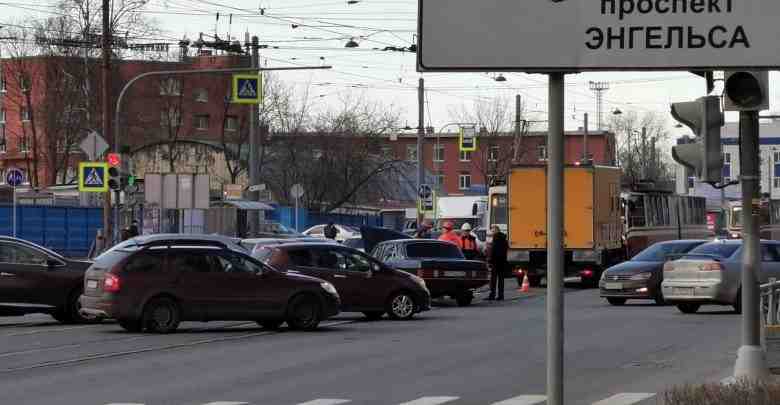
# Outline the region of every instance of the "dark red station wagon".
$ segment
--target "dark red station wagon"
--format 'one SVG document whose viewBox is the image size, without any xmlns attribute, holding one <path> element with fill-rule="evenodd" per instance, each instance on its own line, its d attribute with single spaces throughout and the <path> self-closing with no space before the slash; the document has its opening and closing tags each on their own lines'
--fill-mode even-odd
<svg viewBox="0 0 780 405">
<path fill-rule="evenodd" d="M 335 315 L 339 312 L 340 299 L 333 285 L 320 279 L 299 274 L 280 272 L 250 257 L 243 248 L 228 238 L 202 235 L 160 235 L 137 237 L 124 242 L 99 256 L 84 276 L 84 292 L 80 299 L 83 313 L 101 318 L 115 318 L 127 331 L 173 332 L 182 321 L 253 320 L 268 328 L 276 328 L 285 322 L 293 329 L 314 330 L 322 320 Z"/>
</svg>

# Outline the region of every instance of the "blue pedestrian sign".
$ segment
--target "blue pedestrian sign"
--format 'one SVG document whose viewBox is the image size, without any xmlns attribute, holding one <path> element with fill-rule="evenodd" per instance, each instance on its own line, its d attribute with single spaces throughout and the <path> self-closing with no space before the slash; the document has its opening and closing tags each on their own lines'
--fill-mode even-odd
<svg viewBox="0 0 780 405">
<path fill-rule="evenodd" d="M 258 104 L 262 102 L 262 75 L 241 74 L 233 75 L 232 98 L 232 103 L 251 104 Z"/>
<path fill-rule="evenodd" d="M 84 192 L 108 192 L 108 164 L 104 162 L 80 162 L 78 176 L 79 184 L 79 191 Z"/>
<path fill-rule="evenodd" d="M 11 168 L 7 170 L 5 179 L 7 184 L 13 187 L 17 187 L 24 182 L 24 175 L 23 171 L 17 168 Z"/>
</svg>

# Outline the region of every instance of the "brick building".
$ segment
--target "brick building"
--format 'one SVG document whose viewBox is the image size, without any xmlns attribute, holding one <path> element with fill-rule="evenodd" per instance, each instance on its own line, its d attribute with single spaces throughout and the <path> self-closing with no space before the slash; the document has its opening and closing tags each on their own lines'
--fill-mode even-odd
<svg viewBox="0 0 780 405">
<path fill-rule="evenodd" d="M 90 130 L 102 131 L 100 60 L 73 57 L 37 56 L 0 59 L 0 183 L 5 181 L 4 171 L 12 166 L 24 170 L 33 185 L 41 187 L 75 181 L 77 163 L 87 159 L 77 145 Z M 245 124 L 250 107 L 225 103 L 225 97 L 230 93 L 230 75 L 205 75 L 153 77 L 138 80 L 125 96 L 120 121 L 120 151 L 135 150 L 148 146 L 163 145 L 169 148 L 164 156 L 171 163 L 177 156 L 179 150 L 171 145 L 180 140 L 198 140 L 233 143 L 242 142 L 246 132 Z M 116 98 L 123 86 L 135 76 L 149 71 L 241 67 L 249 67 L 249 57 L 233 55 L 189 57 L 177 62 L 112 60 L 112 108 L 116 103 Z M 113 132 L 104 136 L 111 144 L 113 139 Z"/>
<path fill-rule="evenodd" d="M 477 152 L 459 152 L 459 136 L 455 133 L 426 134 L 423 148 L 423 158 L 427 177 L 438 189 L 440 193 L 450 195 L 473 194 L 485 193 L 491 177 L 500 176 L 508 171 L 515 158 L 515 142 L 517 142 L 517 162 L 521 164 L 545 164 L 547 132 L 531 132 L 517 138 L 511 134 L 484 135 L 478 138 Z M 615 134 L 606 131 L 588 132 L 588 155 L 595 165 L 615 165 L 616 159 Z M 403 134 L 386 138 L 382 154 L 392 154 L 395 158 L 411 161 L 417 161 L 417 134 Z M 565 133 L 565 159 L 567 164 L 581 162 L 583 158 L 584 133 L 579 131 Z"/>
</svg>

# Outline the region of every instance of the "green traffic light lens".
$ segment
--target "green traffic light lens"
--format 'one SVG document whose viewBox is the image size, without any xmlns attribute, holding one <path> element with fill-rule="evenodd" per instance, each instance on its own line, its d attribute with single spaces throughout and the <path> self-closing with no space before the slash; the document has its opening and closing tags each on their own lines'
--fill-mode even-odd
<svg viewBox="0 0 780 405">
<path fill-rule="evenodd" d="M 737 72 L 729 77 L 725 84 L 725 91 L 729 98 L 738 106 L 742 108 L 747 108 L 759 106 L 763 98 L 761 87 L 757 78 L 753 75 L 747 72 Z"/>
</svg>

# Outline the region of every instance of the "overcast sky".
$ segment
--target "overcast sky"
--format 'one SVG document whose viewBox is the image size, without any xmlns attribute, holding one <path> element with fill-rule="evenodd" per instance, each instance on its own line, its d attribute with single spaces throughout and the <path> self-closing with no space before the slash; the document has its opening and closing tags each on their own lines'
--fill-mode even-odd
<svg viewBox="0 0 780 405">
<path fill-rule="evenodd" d="M 280 48 L 261 50 L 262 63 L 268 66 L 319 65 L 323 63 L 334 66 L 331 71 L 285 72 L 279 77 L 301 89 L 309 88 L 311 97 L 323 108 L 347 94 L 362 94 L 369 98 L 398 106 L 403 113 L 404 122 L 413 127 L 417 124 L 417 82 L 420 74 L 415 71 L 415 54 L 373 50 L 387 46 L 408 47 L 416 31 L 417 0 L 361 0 L 354 5 L 345 0 L 150 0 L 146 14 L 157 20 L 164 33 L 158 38 L 150 38 L 149 42 L 175 42 L 185 36 L 196 40 L 200 32 L 225 38 L 228 34 L 243 42 L 245 32 L 259 36 L 262 44 Z M 607 81 L 611 88 L 604 93 L 605 122 L 612 110 L 645 112 L 656 111 L 666 115 L 673 135 L 685 134 L 688 129 L 675 129 L 668 113 L 670 102 L 692 100 L 704 94 L 704 80 L 687 72 L 651 73 L 610 73 L 566 75 L 566 129 L 581 127 L 583 113 L 590 113 L 590 128 L 595 128 L 595 97 L 588 87 L 588 81 Z M 454 120 L 451 112 L 482 98 L 522 96 L 533 119 L 545 120 L 547 107 L 546 76 L 515 73 L 505 74 L 506 82 L 494 82 L 495 73 L 429 73 L 424 75 L 427 90 L 426 123 L 438 129 Z M 18 23 L 27 15 L 52 15 L 54 0 L 42 0 L 36 4 L 13 1 L 0 3 L 0 24 Z M 361 46 L 355 48 L 344 48 L 345 43 L 353 37 Z M 533 50 L 528 50 L 528 57 L 533 58 Z"/>
</svg>

